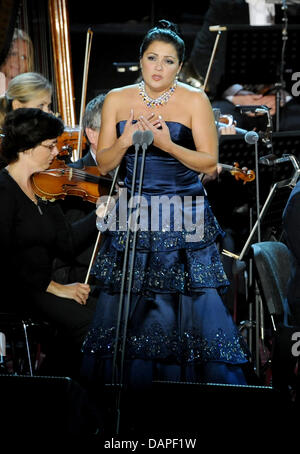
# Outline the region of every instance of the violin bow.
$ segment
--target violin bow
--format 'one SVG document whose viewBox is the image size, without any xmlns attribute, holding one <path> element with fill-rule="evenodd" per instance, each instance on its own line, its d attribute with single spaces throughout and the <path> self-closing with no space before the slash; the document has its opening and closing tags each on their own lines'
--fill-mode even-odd
<svg viewBox="0 0 300 454">
<path fill-rule="evenodd" d="M 79 133 L 78 148 L 77 152 L 78 156 L 74 157 L 76 160 L 82 157 L 82 145 L 83 131 L 82 124 L 83 118 L 86 102 L 86 96 L 87 86 L 88 72 L 90 56 L 91 48 L 93 33 L 90 27 L 87 32 L 86 42 L 85 59 L 83 77 L 83 82 L 81 100 L 80 116 L 79 123 Z"/>
<path fill-rule="evenodd" d="M 221 34 L 222 31 L 226 31 L 228 29 L 224 26 L 216 25 L 214 26 L 210 26 L 209 29 L 212 32 L 217 32 L 217 34 L 214 45 L 211 57 L 209 63 L 205 78 L 204 83 L 202 87 L 205 92 L 206 88 L 211 69 L 215 56 L 218 44 Z"/>
<path fill-rule="evenodd" d="M 98 233 L 94 247 L 91 258 L 86 276 L 85 281 L 84 283 L 87 284 L 89 280 L 91 269 L 95 259 L 96 253 L 97 253 L 101 237 L 101 232 L 99 229 Z M 116 183 L 119 171 L 120 165 L 115 169 L 115 171 L 113 179 L 105 208 L 105 211 L 103 215 L 103 219 L 107 216 L 108 210 L 112 196 L 113 191 Z"/>
</svg>

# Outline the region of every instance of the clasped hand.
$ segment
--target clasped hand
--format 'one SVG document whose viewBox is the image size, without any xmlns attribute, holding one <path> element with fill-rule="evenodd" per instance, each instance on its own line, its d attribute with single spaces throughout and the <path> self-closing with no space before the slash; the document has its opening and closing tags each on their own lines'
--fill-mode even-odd
<svg viewBox="0 0 300 454">
<path fill-rule="evenodd" d="M 135 123 L 133 123 L 134 115 L 133 108 L 126 123 L 122 136 L 128 147 L 132 145 L 132 139 L 133 133 L 137 130 L 145 131 L 146 130 L 151 130 L 153 134 L 155 147 L 156 146 L 162 150 L 166 149 L 171 140 L 169 129 L 165 122 L 160 115 L 158 116 L 153 113 L 146 117 L 143 115 L 140 116 Z"/>
</svg>

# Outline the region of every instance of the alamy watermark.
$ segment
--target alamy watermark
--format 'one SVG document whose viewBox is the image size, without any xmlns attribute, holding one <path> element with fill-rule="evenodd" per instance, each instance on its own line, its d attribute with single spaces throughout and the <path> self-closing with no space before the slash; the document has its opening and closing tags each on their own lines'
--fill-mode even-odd
<svg viewBox="0 0 300 454">
<path fill-rule="evenodd" d="M 294 97 L 296 97 L 300 95 L 300 94 L 300 72 L 294 72 L 291 77 L 292 81 L 297 81 L 292 85 L 291 92 Z"/>
<path fill-rule="evenodd" d="M 291 340 L 295 342 L 294 343 L 292 346 L 292 355 L 296 357 L 300 356 L 300 332 L 294 332 L 291 337 Z"/>
<path fill-rule="evenodd" d="M 153 195 L 149 197 L 135 195 L 128 198 L 127 188 L 120 190 L 118 198 L 106 196 L 101 196 L 97 202 L 97 227 L 99 231 L 103 232 L 107 230 L 114 231 L 138 231 L 165 232 L 170 231 L 177 232 L 186 231 L 186 241 L 191 242 L 201 241 L 204 236 L 204 196 L 184 196 L 174 195 L 170 197 L 166 195 Z"/>
</svg>

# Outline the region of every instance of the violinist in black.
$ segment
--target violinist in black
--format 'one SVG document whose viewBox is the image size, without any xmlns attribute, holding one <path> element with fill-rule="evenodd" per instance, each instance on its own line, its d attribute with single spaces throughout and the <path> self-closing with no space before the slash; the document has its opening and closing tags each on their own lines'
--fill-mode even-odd
<svg viewBox="0 0 300 454">
<path fill-rule="evenodd" d="M 93 315 L 94 309 L 94 301 L 90 294 L 90 285 L 78 282 L 66 285 L 52 280 L 52 266 L 54 257 L 70 258 L 82 250 L 91 236 L 95 235 L 96 225 L 96 216 L 94 211 L 84 218 L 73 224 L 68 222 L 58 204 L 39 199 L 32 190 L 31 177 L 34 173 L 47 169 L 58 152 L 56 145 L 57 138 L 64 130 L 64 124 L 53 115 L 36 108 L 21 108 L 8 113 L 3 126 L 4 137 L 1 146 L 1 157 L 7 164 L 0 174 L 0 244 L 1 262 L 0 269 L 1 291 L 1 310 L 20 311 L 38 315 L 49 321 L 79 350 Z"/>
<path fill-rule="evenodd" d="M 97 166 L 96 156 L 96 152 L 98 141 L 99 132 L 101 124 L 101 113 L 105 95 L 100 94 L 88 102 L 86 106 L 82 121 L 83 132 L 88 144 L 88 149 L 83 157 L 74 162 L 68 162 L 68 166 L 77 169 L 82 169 Z M 69 283 L 75 280 L 84 281 L 87 274 L 98 232 L 94 232 L 96 233 L 84 250 L 70 262 L 70 260 L 65 261 L 60 258 L 56 258 L 54 262 L 53 273 L 52 275 L 55 280 L 60 278 L 60 282 Z M 81 219 L 95 209 L 95 204 L 74 196 L 70 196 L 60 201 L 61 208 L 69 221 L 73 222 Z"/>
</svg>

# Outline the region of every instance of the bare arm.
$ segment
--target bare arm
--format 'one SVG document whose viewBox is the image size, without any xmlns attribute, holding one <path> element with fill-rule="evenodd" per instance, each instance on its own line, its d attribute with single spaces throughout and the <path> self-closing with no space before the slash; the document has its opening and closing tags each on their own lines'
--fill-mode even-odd
<svg viewBox="0 0 300 454">
<path fill-rule="evenodd" d="M 132 135 L 138 128 L 138 123 L 132 124 L 134 117 L 133 108 L 128 113 L 128 118 L 122 135 L 118 138 L 116 132 L 117 114 L 116 116 L 119 100 L 118 91 L 113 91 L 107 95 L 103 106 L 101 123 L 96 156 L 100 172 L 102 175 L 106 175 L 111 170 L 115 169 L 120 163 L 127 150 L 132 144 Z"/>
</svg>

